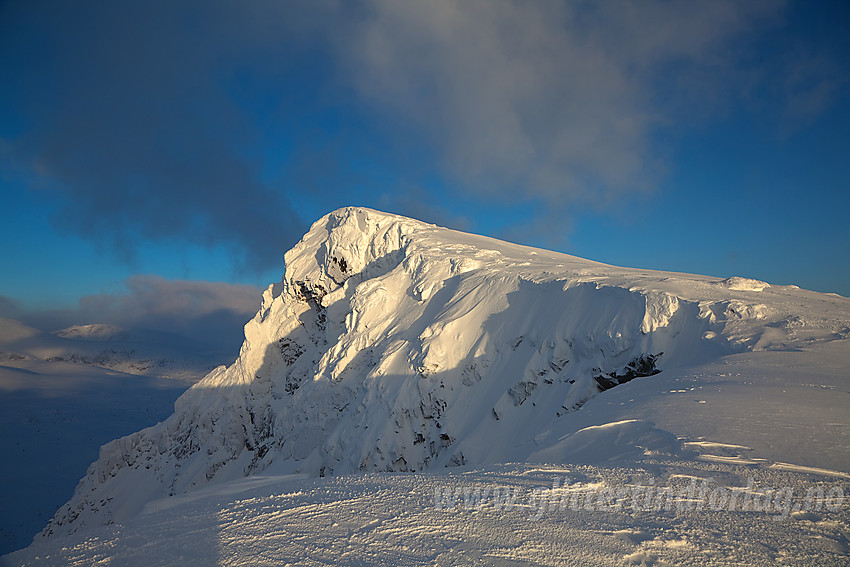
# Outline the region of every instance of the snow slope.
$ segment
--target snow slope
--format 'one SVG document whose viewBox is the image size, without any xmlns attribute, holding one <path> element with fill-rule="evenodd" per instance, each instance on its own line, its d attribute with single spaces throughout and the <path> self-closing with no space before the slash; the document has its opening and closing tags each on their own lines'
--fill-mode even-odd
<svg viewBox="0 0 850 567">
<path fill-rule="evenodd" d="M 847 506 L 806 507 L 807 493 L 835 494 L 848 486 L 842 479 L 766 469 L 744 470 L 733 465 L 694 461 L 687 462 L 647 457 L 627 465 L 493 465 L 418 473 L 373 473 L 312 479 L 295 476 L 253 476 L 200 489 L 189 494 L 154 501 L 124 523 L 97 527 L 69 536 L 55 536 L 1 559 L 9 565 L 125 566 L 204 565 L 328 566 L 333 565 L 461 566 L 618 565 L 658 566 L 681 565 L 797 565 L 842 566 L 850 559 L 847 531 L 850 518 Z M 734 497 L 736 505 L 717 505 Z"/>
<path fill-rule="evenodd" d="M 585 462 L 654 453 L 714 466 L 749 466 L 744 456 L 708 453 L 697 459 L 694 447 L 758 447 L 760 468 L 806 467 L 848 472 L 848 338 L 850 334 L 850 302 L 845 298 L 740 278 L 725 279 L 621 268 L 454 231 L 362 208 L 346 208 L 322 217 L 286 256 L 286 275 L 264 293 L 262 308 L 246 326 L 240 357 L 229 367 L 219 367 L 179 398 L 173 415 L 158 425 L 107 444 L 69 501 L 44 530 L 45 541 L 136 517 L 150 501 L 260 474 L 326 476 L 361 472 L 443 470 L 447 467 L 526 461 L 570 462 L 571 456 Z M 588 427 L 636 418 L 640 422 L 598 432 Z M 620 448 L 616 455 L 596 454 L 598 444 Z M 683 445 L 679 437 L 707 445 Z"/>
</svg>

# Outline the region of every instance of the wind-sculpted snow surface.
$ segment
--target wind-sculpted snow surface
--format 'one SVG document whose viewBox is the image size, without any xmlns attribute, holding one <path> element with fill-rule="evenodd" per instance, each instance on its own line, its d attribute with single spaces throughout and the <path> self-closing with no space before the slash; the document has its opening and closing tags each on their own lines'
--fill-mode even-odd
<svg viewBox="0 0 850 567">
<path fill-rule="evenodd" d="M 186 495 L 154 501 L 123 525 L 99 526 L 76 536 L 51 538 L 4 558 L 12 566 L 70 566 L 113 565 L 146 567 L 175 565 L 360 566 L 610 566 L 801 565 L 846 566 L 848 508 L 840 503 L 845 482 L 827 476 L 816 480 L 781 471 L 742 471 L 728 465 L 695 462 L 690 465 L 648 460 L 639 468 L 513 464 L 465 467 L 461 475 L 455 469 L 409 474 L 363 474 L 320 479 L 260 475 L 213 486 Z"/>
<path fill-rule="evenodd" d="M 847 299 L 739 278 L 719 282 L 717 278 L 621 268 L 454 231 L 367 209 L 345 208 L 324 216 L 285 257 L 286 271 L 282 281 L 265 290 L 260 311 L 245 327 L 245 341 L 234 365 L 216 369 L 177 400 L 174 414 L 162 423 L 106 445 L 69 502 L 59 510 L 42 534 L 71 534 L 83 525 L 120 522 L 139 512 L 147 501 L 255 474 L 337 475 L 357 472 L 406 471 L 526 460 L 563 436 L 563 421 L 600 392 L 671 369 L 715 360 L 722 355 L 753 350 L 796 349 L 849 337 L 850 311 Z M 658 450 L 677 451 L 678 443 L 659 443 Z"/>
</svg>

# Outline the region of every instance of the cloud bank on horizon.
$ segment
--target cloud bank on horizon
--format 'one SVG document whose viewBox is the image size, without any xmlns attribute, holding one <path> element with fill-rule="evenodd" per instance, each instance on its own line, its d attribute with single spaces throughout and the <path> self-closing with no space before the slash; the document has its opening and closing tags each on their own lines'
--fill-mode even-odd
<svg viewBox="0 0 850 567">
<path fill-rule="evenodd" d="M 75 307 L 60 309 L 22 310 L 13 299 L 0 295 L 0 317 L 16 319 L 45 332 L 57 331 L 74 325 L 98 323 L 114 325 L 128 329 L 145 329 L 180 334 L 202 343 L 228 351 L 236 351 L 243 338 L 242 327 L 258 310 L 260 290 L 253 286 L 211 282 L 172 280 L 153 275 L 135 275 L 124 281 L 125 291 L 121 293 L 102 293 L 83 297 Z"/>
<path fill-rule="evenodd" d="M 256 2 L 91 2 L 11 1 L 0 7 L 0 155 L 9 176 L 25 180 L 45 206 L 60 234 L 71 234 L 132 260 L 144 243 L 227 249 L 236 271 L 277 270 L 281 256 L 319 215 L 343 205 L 361 204 L 499 236 L 511 235 L 537 245 L 564 241 L 580 211 L 616 210 L 655 190 L 675 166 L 669 158 L 680 131 L 732 114 L 740 104 L 758 107 L 767 93 L 778 130 L 787 133 L 821 115 L 846 96 L 847 77 L 835 52 L 797 40 L 775 51 L 795 5 L 780 1 L 624 2 L 412 1 L 369 0 L 353 3 L 333 1 Z"/>
</svg>

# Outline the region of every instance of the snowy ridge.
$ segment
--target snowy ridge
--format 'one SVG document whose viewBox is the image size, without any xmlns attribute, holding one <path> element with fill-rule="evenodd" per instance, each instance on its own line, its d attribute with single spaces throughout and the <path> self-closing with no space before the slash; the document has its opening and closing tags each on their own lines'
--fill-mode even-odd
<svg viewBox="0 0 850 567">
<path fill-rule="evenodd" d="M 70 501 L 56 513 L 42 535 L 73 533 L 82 526 L 119 522 L 138 513 L 151 500 L 255 474 L 335 475 L 363 471 L 410 471 L 459 465 L 521 461 L 555 444 L 565 415 L 574 412 L 599 392 L 661 371 L 749 350 L 800 349 L 850 336 L 850 302 L 844 298 L 739 278 L 720 281 L 710 277 L 621 268 L 454 231 L 362 208 L 345 208 L 324 216 L 285 257 L 286 271 L 282 281 L 265 290 L 260 311 L 245 327 L 245 341 L 234 365 L 217 368 L 177 400 L 174 414 L 162 423 L 105 445 Z"/>
</svg>

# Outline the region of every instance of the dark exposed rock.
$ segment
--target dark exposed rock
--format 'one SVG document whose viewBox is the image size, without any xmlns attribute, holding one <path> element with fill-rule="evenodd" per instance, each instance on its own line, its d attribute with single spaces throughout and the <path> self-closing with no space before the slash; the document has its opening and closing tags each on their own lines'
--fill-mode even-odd
<svg viewBox="0 0 850 567">
<path fill-rule="evenodd" d="M 537 386 L 536 382 L 523 381 L 510 388 L 508 392 L 512 399 L 515 406 L 519 406 L 536 390 Z"/>
<path fill-rule="evenodd" d="M 303 347 L 296 342 L 288 338 L 282 338 L 278 340 L 278 347 L 285 363 L 290 366 L 305 352 Z"/>
<path fill-rule="evenodd" d="M 659 353 L 654 355 L 650 354 L 645 355 L 641 355 L 625 366 L 623 370 L 610 373 L 599 373 L 593 377 L 600 391 L 604 391 L 614 387 L 628 382 L 636 378 L 651 376 L 659 373 L 660 371 L 656 366 L 656 362 L 663 353 Z"/>
</svg>

